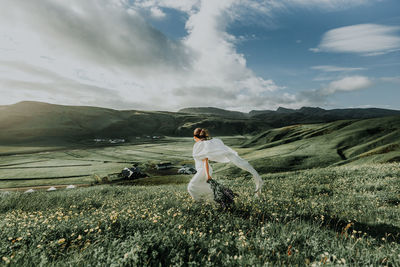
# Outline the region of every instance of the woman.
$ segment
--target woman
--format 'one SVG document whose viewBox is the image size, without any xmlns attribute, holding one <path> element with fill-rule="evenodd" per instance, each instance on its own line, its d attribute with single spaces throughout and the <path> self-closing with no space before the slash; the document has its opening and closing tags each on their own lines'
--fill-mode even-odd
<svg viewBox="0 0 400 267">
<path fill-rule="evenodd" d="M 209 160 L 226 163 L 231 162 L 237 166 L 251 173 L 253 177 L 256 186 L 255 197 L 259 197 L 262 186 L 264 182 L 254 168 L 245 160 L 238 156 L 238 153 L 226 145 L 219 138 L 211 138 L 207 129 L 197 128 L 194 131 L 194 139 L 196 142 L 193 148 L 193 157 L 195 161 L 195 165 L 197 172 L 190 181 L 187 188 L 190 195 L 196 200 L 213 200 L 213 192 L 209 184 L 206 182 L 212 178 L 212 169 L 209 164 Z"/>
</svg>

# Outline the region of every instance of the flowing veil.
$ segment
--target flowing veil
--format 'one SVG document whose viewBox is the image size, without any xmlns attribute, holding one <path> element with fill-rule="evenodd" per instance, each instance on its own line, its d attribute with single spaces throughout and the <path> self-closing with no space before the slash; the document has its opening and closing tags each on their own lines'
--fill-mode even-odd
<svg viewBox="0 0 400 267">
<path fill-rule="evenodd" d="M 238 167 L 249 172 L 253 175 L 253 180 L 256 186 L 255 191 L 257 198 L 260 194 L 260 192 L 264 182 L 261 177 L 255 169 L 244 159 L 239 156 L 237 152 L 232 149 L 224 144 L 219 138 L 213 138 L 209 140 L 201 141 L 195 143 L 193 150 L 193 158 L 201 160 L 207 158 L 212 161 L 224 163 L 231 162 Z"/>
</svg>

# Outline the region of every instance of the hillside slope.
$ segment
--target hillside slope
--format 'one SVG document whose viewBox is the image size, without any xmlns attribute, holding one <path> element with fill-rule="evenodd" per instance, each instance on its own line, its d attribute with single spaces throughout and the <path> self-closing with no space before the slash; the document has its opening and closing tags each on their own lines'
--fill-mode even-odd
<svg viewBox="0 0 400 267">
<path fill-rule="evenodd" d="M 280 108 L 276 111 L 265 111 L 251 116 L 245 113 L 214 108 L 193 108 L 183 109 L 179 112 L 127 110 L 116 110 L 96 107 L 82 106 L 68 106 L 26 101 L 12 105 L 0 106 L 0 145 L 36 143 L 57 144 L 66 144 L 80 142 L 97 138 L 123 138 L 129 141 L 138 137 L 158 135 L 175 136 L 191 136 L 194 128 L 199 127 L 207 127 L 214 136 L 253 135 L 274 128 L 302 123 L 317 123 L 334 121 L 340 118 L 350 118 L 379 117 L 399 113 L 400 111 L 376 109 L 365 109 L 325 110 L 318 108 L 303 108 L 296 110 Z"/>
<path fill-rule="evenodd" d="M 191 136 L 195 127 L 207 127 L 214 135 L 224 135 L 247 134 L 264 130 L 269 128 L 265 123 L 259 120 L 235 119 L 224 118 L 219 116 L 199 115 L 172 112 L 127 110 L 121 111 L 103 108 L 83 106 L 68 106 L 26 101 L 7 106 L 0 106 L 0 145 L 31 142 L 62 142 L 66 143 L 95 138 L 121 138 L 130 139 L 138 136 L 151 135 Z"/>
<path fill-rule="evenodd" d="M 268 122 L 270 126 L 274 128 L 297 124 L 303 124 L 318 123 L 331 122 L 339 120 L 356 119 L 365 119 L 400 115 L 400 111 L 396 110 L 392 110 L 375 108 L 359 108 L 326 110 L 321 108 L 305 107 L 296 110 L 292 109 L 288 109 L 280 107 L 275 111 L 252 111 L 249 113 L 253 119 L 259 119 Z"/>
<path fill-rule="evenodd" d="M 298 125 L 289 126 L 265 131 L 246 141 L 241 148 L 247 148 L 247 154 L 244 156 L 262 173 L 285 171 L 304 169 L 334 165 L 367 163 L 400 162 L 400 116 L 361 120 L 346 120 L 329 123 L 320 124 Z M 231 166 L 220 171 L 230 174 L 230 169 L 235 170 Z"/>
<path fill-rule="evenodd" d="M 190 108 L 184 108 L 179 110 L 178 112 L 184 113 L 195 114 L 211 114 L 216 116 L 220 116 L 230 118 L 237 118 L 242 119 L 251 117 L 250 116 L 250 114 L 241 112 L 228 110 L 212 107 L 194 107 Z"/>
</svg>

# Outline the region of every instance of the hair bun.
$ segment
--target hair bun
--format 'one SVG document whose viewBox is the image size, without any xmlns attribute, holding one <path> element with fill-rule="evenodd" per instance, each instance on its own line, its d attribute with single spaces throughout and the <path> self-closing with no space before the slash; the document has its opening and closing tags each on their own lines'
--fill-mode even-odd
<svg viewBox="0 0 400 267">
<path fill-rule="evenodd" d="M 210 139 L 210 135 L 208 130 L 204 128 L 202 128 L 199 134 L 199 137 L 205 139 Z"/>
</svg>

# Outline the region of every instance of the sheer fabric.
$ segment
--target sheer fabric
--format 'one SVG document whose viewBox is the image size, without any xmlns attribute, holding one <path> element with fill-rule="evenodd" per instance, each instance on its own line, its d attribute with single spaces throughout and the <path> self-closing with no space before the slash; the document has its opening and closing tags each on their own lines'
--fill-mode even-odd
<svg viewBox="0 0 400 267">
<path fill-rule="evenodd" d="M 256 196 L 259 196 L 263 183 L 264 183 L 257 171 L 245 160 L 239 156 L 237 152 L 227 146 L 219 138 L 213 138 L 209 140 L 199 141 L 194 144 L 192 156 L 193 155 L 197 172 L 190 181 L 187 188 L 190 195 L 196 200 L 213 200 L 213 193 L 207 181 L 206 171 L 205 166 L 206 162 L 202 160 L 206 158 L 212 161 L 224 163 L 232 162 L 234 164 L 238 167 L 249 172 L 253 175 L 253 179 L 256 186 Z M 209 172 L 212 177 L 212 169 L 209 164 Z"/>
</svg>

